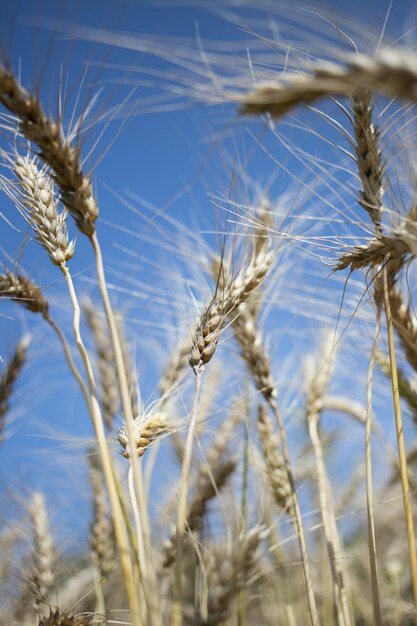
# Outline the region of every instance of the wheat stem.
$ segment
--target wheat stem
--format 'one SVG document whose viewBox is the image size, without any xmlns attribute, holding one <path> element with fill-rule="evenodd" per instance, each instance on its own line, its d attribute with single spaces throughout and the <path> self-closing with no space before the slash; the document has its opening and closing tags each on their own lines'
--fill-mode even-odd
<svg viewBox="0 0 417 626">
<path fill-rule="evenodd" d="M 309 562 L 308 558 L 302 519 L 297 496 L 295 482 L 292 471 L 288 448 L 285 426 L 280 412 L 274 399 L 270 397 L 269 404 L 275 417 L 281 440 L 281 448 L 289 483 L 291 488 L 292 498 L 291 497 L 294 516 L 294 523 L 296 530 L 299 543 L 308 602 L 310 618 L 312 626 L 319 626 L 319 622 Z"/>
<path fill-rule="evenodd" d="M 365 451 L 366 485 L 367 520 L 368 530 L 368 545 L 372 587 L 373 611 L 374 622 L 376 626 L 382 626 L 382 620 L 380 600 L 378 578 L 376 547 L 374 518 L 373 497 L 372 470 L 371 439 L 373 426 L 372 423 L 372 393 L 373 373 L 375 358 L 380 330 L 380 314 L 378 311 L 372 350 L 368 368 L 367 381 L 367 400 L 365 430 Z"/>
<path fill-rule="evenodd" d="M 249 471 L 249 421 L 247 417 L 244 427 L 243 471 L 242 482 L 241 507 L 241 527 L 240 531 L 242 535 L 246 532 L 247 520 L 247 505 L 248 493 Z M 245 591 L 243 587 L 239 593 L 239 601 L 237 621 L 238 621 L 238 626 L 245 626 Z M 250 374 L 248 369 L 246 374 L 245 395 L 246 400 L 245 403 L 245 415 L 249 416 L 249 404 L 248 397 Z"/>
<path fill-rule="evenodd" d="M 383 268 L 383 287 L 388 336 L 391 378 L 398 450 L 405 517 L 407 533 L 410 566 L 411 580 L 412 585 L 415 611 L 417 612 L 417 558 L 413 518 L 411 508 L 407 461 L 404 442 L 404 438 L 396 363 L 393 323 L 391 311 L 388 284 L 387 268 Z"/>
<path fill-rule="evenodd" d="M 142 468 L 136 454 L 131 453 L 129 457 L 131 465 L 135 490 L 135 499 L 132 503 L 132 507 L 138 506 L 139 510 L 140 527 L 137 527 L 137 539 L 141 572 L 144 582 L 150 585 L 149 593 L 145 592 L 146 601 L 149 603 L 151 623 L 159 621 L 159 610 L 157 602 L 157 586 L 151 550 L 151 540 L 142 473 Z M 101 249 L 96 233 L 89 237 L 96 259 L 96 268 L 99 286 L 110 334 L 121 398 L 121 404 L 129 440 L 133 446 L 135 439 L 134 432 L 134 421 L 128 382 L 120 339 L 108 292 Z"/>
<path fill-rule="evenodd" d="M 330 503 L 328 478 L 325 469 L 322 446 L 318 428 L 319 414 L 311 412 L 308 416 L 308 425 L 310 437 L 314 450 L 316 461 L 316 467 L 321 515 L 332 576 L 334 588 L 334 593 L 338 622 L 347 626 L 351 624 L 349 605 L 346 588 L 344 584 L 344 577 L 341 566 L 341 556 L 340 543 L 337 529 L 334 519 L 334 512 Z"/>
<path fill-rule="evenodd" d="M 177 512 L 176 535 L 176 551 L 174 575 L 175 576 L 174 587 L 174 594 L 171 619 L 172 626 L 182 626 L 183 622 L 182 607 L 182 571 L 184 548 L 184 538 L 187 520 L 187 499 L 189 490 L 190 472 L 194 437 L 201 387 L 203 370 L 197 370 L 195 380 L 195 390 L 192 408 L 183 457 L 182 466 L 181 479 Z"/>
<path fill-rule="evenodd" d="M 80 333 L 80 308 L 70 273 L 66 265 L 61 265 L 60 268 L 65 277 L 74 311 L 73 322 L 73 328 L 75 340 L 86 370 L 92 413 L 93 423 L 95 430 L 102 464 L 108 490 L 117 542 L 131 610 L 133 623 L 138 626 L 142 626 L 142 621 L 140 615 L 134 573 L 130 556 L 130 551 L 117 490 L 115 485 L 112 459 L 107 444 L 101 412 L 97 397 L 96 387 L 91 363 Z"/>
</svg>

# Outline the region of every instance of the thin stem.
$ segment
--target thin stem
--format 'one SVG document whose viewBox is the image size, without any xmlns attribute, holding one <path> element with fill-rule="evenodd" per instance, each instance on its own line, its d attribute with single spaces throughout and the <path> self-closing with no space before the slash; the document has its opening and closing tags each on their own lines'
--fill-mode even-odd
<svg viewBox="0 0 417 626">
<path fill-rule="evenodd" d="M 248 489 L 249 467 L 249 396 L 248 394 L 249 390 L 250 372 L 247 370 L 245 389 L 245 411 L 246 419 L 244 435 L 243 466 L 241 505 L 241 527 L 240 531 L 242 536 L 245 535 L 247 523 L 247 505 Z M 237 615 L 238 626 L 244 626 L 245 622 L 245 589 L 243 586 L 239 594 L 238 617 Z"/>
<path fill-rule="evenodd" d="M 382 620 L 379 591 L 377 563 L 373 499 L 372 466 L 371 439 L 373 426 L 372 421 L 372 392 L 373 374 L 375 358 L 380 330 L 380 312 L 378 311 L 371 355 L 369 363 L 367 378 L 367 400 L 366 411 L 365 434 L 365 454 L 366 476 L 366 495 L 367 511 L 368 543 L 372 590 L 373 608 L 374 626 L 382 626 Z"/>
<path fill-rule="evenodd" d="M 342 557 L 340 543 L 334 514 L 330 502 L 329 485 L 323 457 L 323 450 L 318 429 L 319 413 L 311 411 L 308 416 L 308 424 L 309 432 L 315 455 L 321 516 L 326 540 L 326 544 L 332 575 L 336 608 L 339 624 L 350 626 L 351 623 L 349 605 L 346 588 L 344 584 L 344 575 L 341 565 L 341 559 Z"/>
<path fill-rule="evenodd" d="M 296 492 L 295 482 L 293 477 L 289 455 L 285 428 L 281 414 L 274 399 L 270 398 L 269 403 L 272 410 L 280 433 L 282 454 L 292 495 L 292 504 L 294 516 L 294 521 L 299 543 L 308 602 L 310 617 L 312 626 L 319 626 L 319 622 L 316 604 L 312 582 L 311 573 L 307 552 L 305 539 L 300 509 Z"/>
<path fill-rule="evenodd" d="M 403 494 L 405 521 L 407 529 L 408 551 L 410 560 L 411 582 L 413 589 L 414 603 L 414 607 L 417 613 L 417 565 L 416 542 L 414 532 L 414 528 L 413 515 L 411 511 L 410 488 L 408 482 L 408 475 L 407 456 L 405 452 L 403 424 L 401 414 L 400 395 L 398 387 L 398 382 L 397 367 L 395 355 L 394 332 L 388 286 L 388 274 L 386 265 L 383 270 L 384 284 L 384 295 L 385 311 L 387 322 L 389 354 L 391 374 L 392 394 L 394 403 L 395 425 L 397 433 L 398 456 L 400 464 L 401 483 Z"/>
<path fill-rule="evenodd" d="M 77 381 L 81 389 L 87 405 L 89 410 L 90 415 L 93 417 L 93 410 L 89 394 L 87 388 L 83 379 L 72 358 L 70 348 L 64 334 L 61 329 L 52 318 L 47 315 L 46 320 L 56 333 L 61 341 L 65 355 L 67 361 L 72 373 Z"/>
<path fill-rule="evenodd" d="M 107 618 L 103 588 L 103 578 L 101 574 L 100 568 L 97 557 L 94 554 L 92 557 L 95 573 L 95 586 L 96 600 L 95 613 L 94 618 L 99 622 L 101 626 L 107 626 Z"/>
<path fill-rule="evenodd" d="M 86 370 L 92 412 L 91 412 L 104 474 L 108 490 L 116 538 L 118 545 L 122 569 L 125 580 L 132 616 L 133 623 L 138 626 L 142 626 L 142 621 L 140 615 L 134 573 L 130 556 L 129 546 L 117 491 L 114 479 L 113 464 L 107 444 L 102 416 L 98 400 L 92 367 L 80 333 L 80 308 L 70 273 L 66 265 L 61 265 L 60 268 L 65 277 L 74 311 L 73 323 L 74 337 Z"/>
<path fill-rule="evenodd" d="M 417 560 L 414 527 L 411 507 L 407 461 L 405 449 L 398 381 L 395 352 L 393 323 L 391 311 L 388 284 L 387 268 L 383 268 L 384 298 L 388 336 L 391 377 L 396 429 L 399 460 L 407 534 L 411 577 L 413 592 L 415 610 L 417 613 Z"/>
<path fill-rule="evenodd" d="M 136 519 L 140 521 L 140 525 L 137 529 L 137 540 L 140 566 L 143 579 L 150 587 L 149 591 L 145 590 L 145 597 L 150 609 L 150 616 L 152 623 L 160 621 L 157 599 L 157 587 L 156 576 L 154 571 L 151 547 L 151 539 L 146 500 L 143 483 L 142 468 L 137 457 L 135 449 L 134 418 L 132 412 L 130 393 L 121 343 L 108 292 L 101 249 L 96 233 L 89 237 L 96 259 L 96 268 L 99 286 L 110 334 L 114 356 L 121 400 L 121 404 L 130 445 L 131 452 L 129 456 L 129 461 L 131 465 L 136 497 L 132 503 L 133 507 L 139 507 L 139 514 Z"/>
<path fill-rule="evenodd" d="M 182 608 L 182 569 L 184 549 L 184 538 L 187 520 L 187 500 L 189 488 L 191 463 L 196 421 L 201 388 L 202 372 L 196 373 L 194 397 L 189 426 L 186 440 L 182 465 L 181 479 L 177 512 L 176 539 L 176 548 L 174 578 L 174 594 L 172 612 L 172 626 L 182 626 L 183 621 Z"/>
</svg>

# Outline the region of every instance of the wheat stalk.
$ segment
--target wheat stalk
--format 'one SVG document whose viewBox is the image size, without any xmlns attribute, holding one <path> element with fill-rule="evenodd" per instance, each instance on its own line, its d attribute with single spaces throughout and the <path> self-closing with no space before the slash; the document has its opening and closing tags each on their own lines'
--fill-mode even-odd
<svg viewBox="0 0 417 626">
<path fill-rule="evenodd" d="M 323 449 L 319 431 L 320 411 L 317 406 L 325 395 L 332 369 L 333 345 L 333 336 L 329 335 L 322 345 L 317 359 L 316 357 L 305 360 L 306 415 L 309 433 L 315 455 L 321 516 L 325 535 L 329 561 L 332 573 L 335 601 L 338 619 L 338 623 L 347 626 L 351 625 L 350 599 L 346 585 L 347 578 L 343 562 L 344 558 L 340 536 L 338 531 L 334 509 L 331 499 L 331 489 L 324 462 Z"/>
<path fill-rule="evenodd" d="M 232 413 L 230 417 L 222 424 L 206 454 L 206 461 L 199 466 L 193 481 L 193 495 L 187 507 L 186 518 L 186 527 L 189 532 L 193 532 L 200 527 L 205 516 L 209 502 L 218 495 L 220 491 L 226 484 L 236 467 L 236 459 L 226 457 L 226 449 L 234 434 L 238 418 L 237 413 Z M 168 567 L 175 561 L 177 548 L 175 532 L 166 541 L 164 545 L 163 566 Z"/>
<path fill-rule="evenodd" d="M 97 357 L 97 366 L 99 377 L 101 394 L 100 395 L 101 401 L 103 408 L 103 417 L 107 427 L 110 431 L 113 426 L 113 421 L 119 408 L 119 393 L 116 376 L 113 351 L 106 332 L 106 328 L 101 318 L 97 313 L 97 308 L 91 301 L 87 299 L 83 301 L 83 310 L 89 327 L 92 334 Z"/>
</svg>

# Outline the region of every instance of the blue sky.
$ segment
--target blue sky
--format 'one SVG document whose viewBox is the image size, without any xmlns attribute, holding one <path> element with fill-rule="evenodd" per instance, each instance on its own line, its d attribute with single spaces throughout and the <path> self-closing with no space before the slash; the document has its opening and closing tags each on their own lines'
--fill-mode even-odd
<svg viewBox="0 0 417 626">
<path fill-rule="evenodd" d="M 99 101 L 108 112 L 125 101 L 88 159 L 87 167 L 98 161 L 93 177 L 100 206 L 99 235 L 102 241 L 114 295 L 128 315 L 132 342 L 138 347 L 138 364 L 144 399 L 155 398 L 153 392 L 163 360 L 162 346 L 172 350 L 179 322 L 188 321 L 183 310 L 166 311 L 166 295 L 171 290 L 189 295 L 199 278 L 200 249 L 190 236 L 185 250 L 177 222 L 190 232 L 207 232 L 217 228 L 212 196 L 228 196 L 234 169 L 246 165 L 251 183 L 239 181 L 248 197 L 253 191 L 250 185 L 269 186 L 273 197 L 289 184 L 284 170 L 275 170 L 267 149 L 286 167 L 295 167 L 292 154 L 267 133 L 263 123 L 238 119 L 233 105 L 208 107 L 184 97 L 179 108 L 159 72 L 182 73 L 177 64 L 178 48 L 186 37 L 190 50 L 190 61 L 201 60 L 197 35 L 201 38 L 202 48 L 211 41 L 244 42 L 251 36 L 205 6 L 149 5 L 141 2 L 95 1 L 72 3 L 48 1 L 3 3 L 0 10 L 2 45 L 13 68 L 21 73 L 23 84 L 38 90 L 48 112 L 56 112 L 58 85 L 64 83 L 65 118 L 69 119 L 79 92 L 81 96 L 75 114 L 80 114 L 87 100 L 100 91 Z M 74 515 L 74 507 L 85 511 L 89 491 L 76 488 L 85 484 L 82 456 L 92 432 L 79 393 L 71 379 L 54 337 L 43 325 L 9 304 L 0 303 L 0 356 L 7 357 L 21 333 L 30 328 L 34 335 L 28 366 L 16 391 L 13 406 L 14 418 L 8 426 L 8 438 L 1 448 L 0 502 L 8 500 L 9 488 L 20 493 L 36 488 L 47 491 L 55 528 L 61 527 L 60 534 L 78 536 L 85 528 L 85 518 Z M 18 219 L 19 233 L 0 221 L 2 261 L 9 267 L 17 258 L 28 273 L 43 286 L 52 303 L 53 311 L 70 333 L 68 306 L 61 300 L 62 280 L 55 268 L 49 267 L 45 252 L 32 243 L 21 245 L 28 231 Z M 167 51 L 172 44 L 174 64 L 167 53 L 156 56 L 136 50 L 79 40 L 76 24 L 124 34 L 142 41 L 161 38 Z M 375 0 L 365 2 L 328 2 L 331 11 L 361 18 L 364 31 L 380 32 L 388 4 Z M 94 291 L 94 275 L 89 247 L 79 236 L 72 267 L 79 290 Z M 387 27 L 390 33 L 406 32 L 415 19 L 414 3 L 393 1 Z M 293 322 L 294 311 L 285 312 L 286 336 L 270 335 L 286 350 L 304 333 L 299 321 Z M 325 158 L 331 158 L 328 149 L 292 127 L 293 139 L 303 135 L 303 148 Z M 103 130 L 103 123 L 86 132 L 84 154 Z M 14 222 L 13 209 L 4 198 L 0 210 Z M 244 8 L 239 11 L 251 25 L 258 14 Z M 203 239 L 215 247 L 219 243 L 216 235 L 203 234 Z M 242 48 L 237 42 L 236 68 L 242 68 Z M 324 277 L 311 275 L 311 290 Z M 281 27 L 271 1 L 271 20 Z M 182 252 L 179 266 L 174 265 L 175 251 Z M 147 358 L 146 365 L 140 360 L 144 350 Z M 124 304 L 123 292 L 131 292 Z M 162 105 L 168 110 L 155 112 Z M 113 141 L 108 155 L 105 148 Z M 68 477 L 68 458 L 72 473 Z M 2 137 L 2 146 L 10 144 Z M 76 486 L 71 498 L 71 484 Z M 407 40 L 414 42 L 413 32 Z"/>
</svg>

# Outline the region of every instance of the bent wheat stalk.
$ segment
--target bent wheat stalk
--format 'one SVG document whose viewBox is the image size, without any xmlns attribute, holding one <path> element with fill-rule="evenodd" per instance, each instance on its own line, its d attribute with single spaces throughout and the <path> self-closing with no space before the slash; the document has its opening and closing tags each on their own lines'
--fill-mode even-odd
<svg viewBox="0 0 417 626">
<path fill-rule="evenodd" d="M 74 311 L 73 324 L 74 338 L 84 364 L 88 382 L 88 387 L 91 403 L 93 423 L 95 430 L 102 463 L 108 489 L 113 517 L 114 526 L 120 554 L 122 567 L 126 581 L 127 591 L 133 618 L 138 625 L 141 621 L 135 577 L 123 515 L 115 482 L 115 474 L 113 468 L 113 464 L 105 436 L 104 425 L 98 400 L 94 376 L 89 356 L 85 348 L 80 331 L 80 308 L 70 273 L 66 265 L 61 265 L 60 268 L 65 277 Z"/>
</svg>

